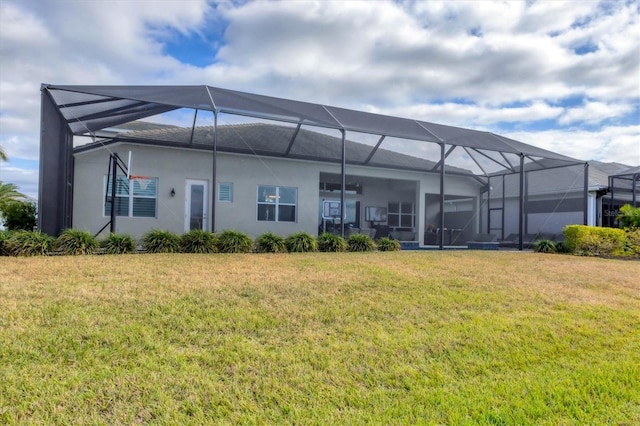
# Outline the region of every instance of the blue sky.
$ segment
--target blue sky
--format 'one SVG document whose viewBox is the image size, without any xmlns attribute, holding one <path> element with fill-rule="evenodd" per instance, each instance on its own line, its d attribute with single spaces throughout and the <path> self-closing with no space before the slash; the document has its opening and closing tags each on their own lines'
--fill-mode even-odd
<svg viewBox="0 0 640 426">
<path fill-rule="evenodd" d="M 640 165 L 640 7 L 637 1 L 346 1 L 280 1 L 133 0 L 124 1 L 38 0 L 1 0 L 0 5 L 0 144 L 10 157 L 10 162 L 0 164 L 0 181 L 16 183 L 25 194 L 37 196 L 39 138 L 40 84 L 203 84 L 280 97 L 297 99 L 495 132 L 579 159 Z"/>
</svg>

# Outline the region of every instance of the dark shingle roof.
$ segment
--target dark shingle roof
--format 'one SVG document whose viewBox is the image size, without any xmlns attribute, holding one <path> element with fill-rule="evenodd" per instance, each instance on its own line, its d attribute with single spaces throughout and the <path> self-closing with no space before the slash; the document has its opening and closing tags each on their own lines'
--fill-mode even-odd
<svg viewBox="0 0 640 426">
<path fill-rule="evenodd" d="M 340 138 L 302 128 L 295 134 L 297 128 L 279 125 L 259 123 L 223 125 L 217 127 L 217 149 L 222 152 L 231 152 L 336 162 L 341 160 L 342 150 L 342 143 Z M 157 144 L 158 145 L 168 144 L 201 149 L 211 149 L 213 142 L 213 130 L 211 126 L 193 128 L 193 136 L 190 128 L 168 126 L 153 129 L 133 131 L 120 134 L 113 142 L 122 141 Z M 367 165 L 383 167 L 418 170 L 432 170 L 436 164 L 432 161 L 384 149 L 378 149 Z M 364 164 L 374 147 L 367 144 L 346 140 L 346 156 L 348 164 Z M 469 170 L 447 165 L 446 169 L 449 173 L 472 174 Z M 290 143 L 295 135 L 294 144 Z"/>
</svg>

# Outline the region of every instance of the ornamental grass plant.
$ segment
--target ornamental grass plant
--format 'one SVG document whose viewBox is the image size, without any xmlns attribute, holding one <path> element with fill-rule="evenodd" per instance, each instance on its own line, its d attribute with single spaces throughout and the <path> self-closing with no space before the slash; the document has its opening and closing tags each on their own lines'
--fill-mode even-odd
<svg viewBox="0 0 640 426">
<path fill-rule="evenodd" d="M 288 251 L 291 253 L 297 253 L 316 252 L 318 249 L 318 242 L 313 236 L 306 232 L 299 232 L 290 235 L 285 239 L 285 243 Z"/>
<path fill-rule="evenodd" d="M 0 256 L 7 256 L 9 255 L 8 248 L 6 245 L 6 241 L 11 237 L 12 231 L 4 230 L 0 230 Z"/>
<path fill-rule="evenodd" d="M 389 237 L 381 237 L 376 243 L 378 251 L 401 251 L 401 246 L 400 242 L 396 240 Z"/>
<path fill-rule="evenodd" d="M 175 253 L 180 251 L 180 237 L 176 234 L 169 231 L 158 229 L 147 232 L 142 238 L 144 250 L 148 253 Z"/>
<path fill-rule="evenodd" d="M 18 231 L 10 233 L 9 238 L 4 242 L 5 251 L 11 256 L 45 256 L 50 254 L 53 249 L 55 239 L 47 234 L 44 234 L 38 231 Z"/>
<path fill-rule="evenodd" d="M 319 236 L 317 242 L 319 252 L 345 252 L 347 248 L 347 244 L 345 240 L 342 236 L 338 235 L 328 232 L 324 232 Z"/>
<path fill-rule="evenodd" d="M 136 241 L 130 235 L 124 234 L 115 233 L 111 233 L 100 242 L 100 246 L 103 250 L 105 254 L 123 254 L 132 253 L 136 251 Z"/>
<path fill-rule="evenodd" d="M 272 232 L 268 232 L 262 234 L 257 237 L 255 243 L 256 251 L 260 253 L 286 253 L 287 251 L 286 245 L 283 237 Z"/>
<path fill-rule="evenodd" d="M 533 246 L 533 250 L 536 252 L 543 253 L 556 253 L 557 251 L 556 243 L 554 241 L 546 239 L 542 239 L 544 240 L 539 240 L 534 242 Z"/>
<path fill-rule="evenodd" d="M 218 252 L 218 240 L 216 234 L 212 232 L 200 229 L 195 229 L 187 232 L 180 237 L 180 251 L 184 253 L 199 253 L 203 254 L 210 253 L 214 253 Z"/>
<path fill-rule="evenodd" d="M 372 251 L 376 250 L 376 244 L 372 238 L 368 235 L 364 234 L 351 234 L 347 240 L 348 251 L 353 252 L 363 252 Z"/>
<path fill-rule="evenodd" d="M 92 234 L 87 231 L 72 229 L 66 229 L 55 241 L 54 248 L 57 253 L 65 255 L 85 255 L 94 254 L 99 247 L 99 242 Z"/>
<path fill-rule="evenodd" d="M 248 253 L 253 251 L 254 247 L 254 243 L 250 236 L 243 232 L 235 230 L 226 230 L 219 234 L 217 245 L 220 253 Z"/>
</svg>

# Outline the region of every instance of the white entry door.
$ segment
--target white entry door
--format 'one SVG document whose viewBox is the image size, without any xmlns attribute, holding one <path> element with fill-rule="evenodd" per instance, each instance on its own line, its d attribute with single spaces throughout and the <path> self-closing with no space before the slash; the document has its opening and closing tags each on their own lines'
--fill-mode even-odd
<svg viewBox="0 0 640 426">
<path fill-rule="evenodd" d="M 185 215 L 185 231 L 189 231 L 195 229 L 206 229 L 208 213 L 207 210 L 208 206 L 207 197 L 208 192 L 207 187 L 208 182 L 204 180 L 187 180 L 186 184 Z"/>
</svg>

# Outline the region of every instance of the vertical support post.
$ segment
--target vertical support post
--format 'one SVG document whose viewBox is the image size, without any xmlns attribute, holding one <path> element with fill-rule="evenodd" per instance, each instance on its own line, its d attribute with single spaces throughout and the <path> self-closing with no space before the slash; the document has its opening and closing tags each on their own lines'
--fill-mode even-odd
<svg viewBox="0 0 640 426">
<path fill-rule="evenodd" d="M 609 227 L 613 227 L 614 223 L 613 218 L 613 214 L 614 192 L 614 180 L 613 176 L 608 178 L 609 184 L 610 193 L 609 204 L 609 208 L 607 214 L 607 219 L 608 225 Z"/>
<path fill-rule="evenodd" d="M 73 136 L 47 87 L 43 86 L 41 90 L 40 160 L 39 168 L 38 229 L 42 232 L 52 236 L 58 236 L 64 229 L 72 226 L 73 165 Z"/>
<path fill-rule="evenodd" d="M 117 158 L 114 153 L 110 155 L 111 179 L 111 200 L 110 223 L 110 232 L 115 234 L 116 230 L 116 192 L 117 186 Z"/>
<path fill-rule="evenodd" d="M 444 141 L 441 145 L 440 180 L 440 230 L 439 249 L 444 250 L 445 222 L 444 208 L 445 202 L 445 146 Z"/>
<path fill-rule="evenodd" d="M 491 176 L 488 176 L 487 183 L 487 198 L 488 196 L 487 203 L 487 233 L 491 233 L 491 180 Z M 482 229 L 478 232 L 482 233 Z"/>
<path fill-rule="evenodd" d="M 519 250 L 523 250 L 524 226 L 525 205 L 524 200 L 525 178 L 525 169 L 524 154 L 520 154 L 520 171 L 519 194 L 519 240 L 518 244 Z"/>
<path fill-rule="evenodd" d="M 212 161 L 212 170 L 211 201 L 211 232 L 216 232 L 216 202 L 217 170 L 217 131 L 218 111 L 214 110 L 213 142 Z"/>
<path fill-rule="evenodd" d="M 506 179 L 504 173 L 502 176 L 502 196 L 501 205 L 502 209 L 501 214 L 501 239 L 504 239 L 505 235 L 504 228 L 505 230 L 505 213 L 506 207 L 505 209 L 506 187 Z"/>
<path fill-rule="evenodd" d="M 340 201 L 341 221 L 340 219 L 341 227 L 341 235 L 344 239 L 345 235 L 345 229 L 346 207 L 345 199 L 346 185 L 346 131 L 343 129 L 341 129 L 342 146 L 341 165 L 341 196 Z"/>
<path fill-rule="evenodd" d="M 524 175 L 524 209 L 523 207 L 524 214 L 524 235 L 530 234 L 529 223 L 528 211 L 529 191 L 529 178 L 530 174 L 525 170 Z"/>
<path fill-rule="evenodd" d="M 589 210 L 589 199 L 588 195 L 589 185 L 589 163 L 585 161 L 584 168 L 584 205 L 583 224 L 588 226 Z"/>
<path fill-rule="evenodd" d="M 636 194 L 637 190 L 637 186 L 636 182 L 640 179 L 640 174 L 634 174 L 632 178 L 633 178 L 632 185 L 632 199 L 633 207 L 637 207 L 636 202 L 637 202 L 637 198 Z"/>
</svg>

